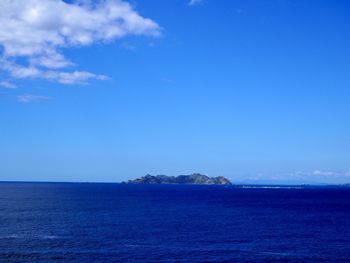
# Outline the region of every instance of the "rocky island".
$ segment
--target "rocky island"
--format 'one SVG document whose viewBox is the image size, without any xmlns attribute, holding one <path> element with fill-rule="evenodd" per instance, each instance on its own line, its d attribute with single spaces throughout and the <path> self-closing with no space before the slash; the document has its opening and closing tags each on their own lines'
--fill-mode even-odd
<svg viewBox="0 0 350 263">
<path fill-rule="evenodd" d="M 154 176 L 149 174 L 140 178 L 128 181 L 129 184 L 190 184 L 211 185 L 231 185 L 231 182 L 226 178 L 222 176 L 214 177 L 210 177 L 198 173 L 194 173 L 196 174 L 174 176 L 158 175 Z"/>
</svg>

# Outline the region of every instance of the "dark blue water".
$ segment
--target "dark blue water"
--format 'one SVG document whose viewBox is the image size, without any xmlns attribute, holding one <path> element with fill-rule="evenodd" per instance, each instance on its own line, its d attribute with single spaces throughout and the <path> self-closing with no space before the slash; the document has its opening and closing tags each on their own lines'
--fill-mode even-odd
<svg viewBox="0 0 350 263">
<path fill-rule="evenodd" d="M 231 187 L 207 186 L 190 186 L 97 184 L 0 183 L 0 262 L 158 262 L 187 262 L 272 261 L 279 262 L 288 261 L 309 262 L 350 261 L 350 189 L 342 188 L 268 189 L 247 189 Z"/>
</svg>

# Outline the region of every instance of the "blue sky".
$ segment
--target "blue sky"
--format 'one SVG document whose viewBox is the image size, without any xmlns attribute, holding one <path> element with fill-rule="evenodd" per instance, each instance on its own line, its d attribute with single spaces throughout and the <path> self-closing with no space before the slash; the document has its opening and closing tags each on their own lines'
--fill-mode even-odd
<svg viewBox="0 0 350 263">
<path fill-rule="evenodd" d="M 1 3 L 0 20 L 4 26 L 0 29 L 0 161 L 0 180 L 89 181 L 122 181 L 149 173 L 175 175 L 199 172 L 214 176 L 225 175 L 234 182 L 318 182 L 337 183 L 350 182 L 350 5 L 348 1 L 298 0 L 273 0 L 195 1 L 177 0 L 169 1 L 147 0 L 92 2 L 51 0 L 39 7 L 35 0 L 26 1 L 16 0 Z"/>
</svg>

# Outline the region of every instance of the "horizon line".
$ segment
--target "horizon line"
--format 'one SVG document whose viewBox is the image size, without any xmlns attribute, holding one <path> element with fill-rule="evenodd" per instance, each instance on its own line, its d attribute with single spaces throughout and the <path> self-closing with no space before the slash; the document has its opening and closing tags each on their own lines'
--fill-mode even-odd
<svg viewBox="0 0 350 263">
<path fill-rule="evenodd" d="M 108 181 L 56 181 L 34 180 L 0 180 L 0 184 L 3 183 L 55 183 L 70 184 L 68 183 L 75 184 L 127 184 L 127 182 L 125 181 L 118 182 Z M 346 185 L 350 184 L 350 183 L 297 183 L 293 184 L 289 183 L 287 184 L 282 182 L 270 183 L 244 183 L 238 182 L 240 183 L 232 183 L 231 187 L 232 186 L 339 186 Z M 205 187 L 205 184 L 150 184 L 153 185 L 204 185 Z M 228 186 L 226 185 L 221 185 L 224 186 Z M 145 184 L 143 185 L 147 185 L 149 184 Z"/>
</svg>

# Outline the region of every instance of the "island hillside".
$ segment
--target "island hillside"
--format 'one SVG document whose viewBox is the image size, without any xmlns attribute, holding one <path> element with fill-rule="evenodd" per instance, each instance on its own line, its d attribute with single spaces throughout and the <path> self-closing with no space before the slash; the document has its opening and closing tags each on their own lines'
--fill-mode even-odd
<svg viewBox="0 0 350 263">
<path fill-rule="evenodd" d="M 129 184 L 192 184 L 213 185 L 231 185 L 231 182 L 226 178 L 222 176 L 214 177 L 210 177 L 198 173 L 194 173 L 196 174 L 174 176 L 158 175 L 154 176 L 149 174 L 140 178 L 128 181 Z"/>
</svg>

